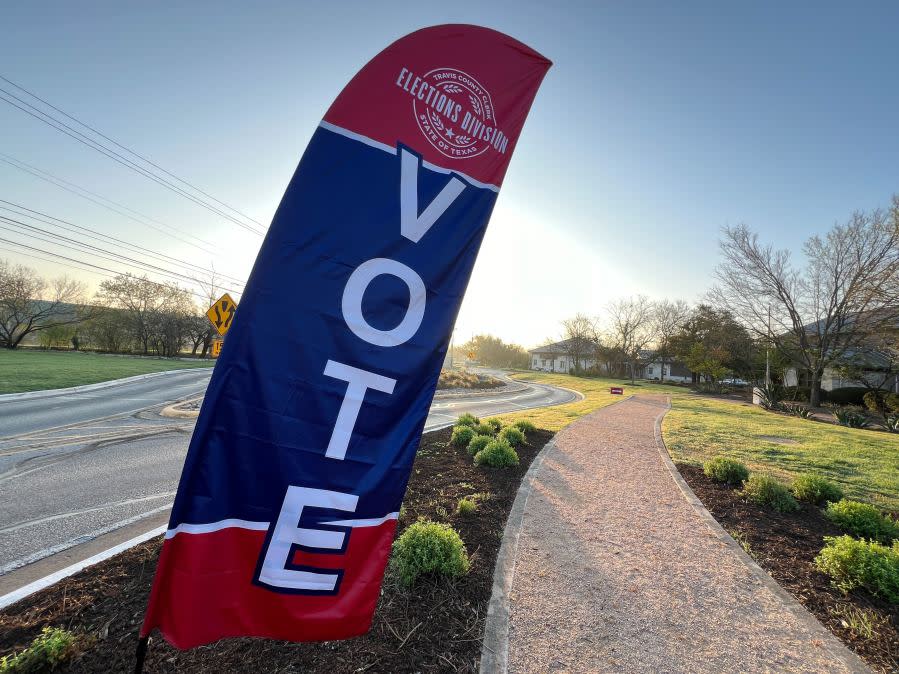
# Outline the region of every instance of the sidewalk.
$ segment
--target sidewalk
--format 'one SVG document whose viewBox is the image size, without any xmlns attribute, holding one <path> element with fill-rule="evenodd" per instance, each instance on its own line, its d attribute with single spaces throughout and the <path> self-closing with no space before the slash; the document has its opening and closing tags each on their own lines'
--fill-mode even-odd
<svg viewBox="0 0 899 674">
<path fill-rule="evenodd" d="M 508 672 L 841 672 L 866 671 L 864 664 L 759 569 L 748 565 L 742 552 L 713 521 L 701 505 L 687 500 L 656 440 L 656 422 L 668 408 L 666 397 L 645 395 L 600 410 L 557 434 L 555 445 L 548 445 L 541 463 L 532 474 L 531 489 L 521 515 L 517 552 L 509 541 L 514 522 L 511 517 L 498 568 L 514 569 L 508 606 Z M 481 666 L 501 671 L 504 659 L 503 628 L 503 611 L 493 611 L 488 620 L 486 646 L 492 653 Z"/>
</svg>

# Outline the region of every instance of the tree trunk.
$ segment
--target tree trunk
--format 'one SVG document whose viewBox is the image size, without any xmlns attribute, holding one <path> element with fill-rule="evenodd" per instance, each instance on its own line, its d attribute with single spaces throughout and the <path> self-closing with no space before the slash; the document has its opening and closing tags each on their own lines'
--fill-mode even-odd
<svg viewBox="0 0 899 674">
<path fill-rule="evenodd" d="M 660 382 L 664 383 L 665 377 L 665 359 L 664 356 L 661 360 L 661 365 Z"/>
<path fill-rule="evenodd" d="M 815 369 L 810 371 L 810 383 L 809 403 L 811 407 L 818 407 L 820 404 L 820 381 L 823 374 L 823 369 Z"/>
</svg>

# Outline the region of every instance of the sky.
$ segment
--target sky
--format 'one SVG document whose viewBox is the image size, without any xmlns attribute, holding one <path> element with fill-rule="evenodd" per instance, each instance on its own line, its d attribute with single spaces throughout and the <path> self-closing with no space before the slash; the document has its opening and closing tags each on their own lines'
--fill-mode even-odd
<svg viewBox="0 0 899 674">
<path fill-rule="evenodd" d="M 898 4 L 891 2 L 842 3 L 600 2 L 378 2 L 6 3 L 0 28 L 0 74 L 267 226 L 302 152 L 331 101 L 361 66 L 395 39 L 420 27 L 443 23 L 476 23 L 510 34 L 554 61 L 519 139 L 456 325 L 456 344 L 483 332 L 530 347 L 560 336 L 560 321 L 577 313 L 600 314 L 612 300 L 637 294 L 698 302 L 711 285 L 721 227 L 745 223 L 774 245 L 799 252 L 803 241 L 857 211 L 884 206 L 899 188 Z M 108 210 L 0 161 L 0 198 L 239 279 L 247 277 L 262 238 L 165 189 L 0 101 L 0 157 L 13 157 L 153 219 L 156 229 Z M 26 264 L 49 276 L 69 273 L 96 289 L 103 276 L 24 256 L 23 249 L 0 240 L 0 257 Z M 0 238 L 58 251 L 58 247 L 0 228 Z M 121 271 L 126 265 L 77 256 Z M 2 80 L 0 88 L 23 95 Z"/>
</svg>

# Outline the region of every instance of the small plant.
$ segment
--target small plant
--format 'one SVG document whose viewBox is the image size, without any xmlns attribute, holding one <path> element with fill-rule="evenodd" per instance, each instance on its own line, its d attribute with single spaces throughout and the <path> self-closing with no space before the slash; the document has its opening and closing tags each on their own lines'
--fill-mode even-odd
<svg viewBox="0 0 899 674">
<path fill-rule="evenodd" d="M 781 397 L 781 393 L 774 384 L 770 383 L 765 386 L 756 388 L 759 398 L 759 403 L 762 408 L 771 411 L 776 411 L 782 408 Z"/>
<path fill-rule="evenodd" d="M 466 574 L 469 568 L 469 560 L 464 543 L 458 533 L 448 525 L 422 520 L 411 525 L 394 541 L 391 568 L 405 585 L 412 585 L 420 576 L 429 575 L 456 577 Z"/>
<path fill-rule="evenodd" d="M 507 427 L 500 432 L 499 436 L 507 441 L 511 446 L 515 447 L 525 442 L 525 434 L 520 430 L 514 427 Z"/>
<path fill-rule="evenodd" d="M 787 487 L 772 477 L 763 475 L 753 475 L 746 484 L 743 490 L 743 495 L 752 501 L 781 513 L 788 513 L 798 510 L 799 506 Z"/>
<path fill-rule="evenodd" d="M 863 403 L 868 410 L 875 413 L 885 414 L 887 410 L 885 394 L 880 391 L 873 391 L 873 390 L 865 393 L 863 397 Z"/>
<path fill-rule="evenodd" d="M 488 435 L 475 435 L 468 444 L 467 449 L 469 455 L 473 456 L 485 448 L 488 444 L 494 440 L 494 438 Z"/>
<path fill-rule="evenodd" d="M 832 409 L 832 414 L 839 425 L 846 427 L 859 429 L 867 426 L 868 422 L 867 418 L 858 408 L 847 406 Z"/>
<path fill-rule="evenodd" d="M 714 481 L 739 487 L 749 478 L 749 472 L 745 465 L 738 461 L 721 456 L 717 456 L 704 463 L 703 468 L 705 475 Z"/>
<path fill-rule="evenodd" d="M 791 491 L 798 500 L 817 505 L 822 505 L 827 502 L 836 502 L 843 498 L 843 492 L 837 485 L 822 476 L 810 473 L 801 475 L 791 484 Z"/>
<path fill-rule="evenodd" d="M 810 419 L 814 416 L 811 408 L 803 405 L 793 404 L 788 405 L 784 405 L 783 409 L 792 416 L 805 419 Z"/>
<path fill-rule="evenodd" d="M 886 430 L 893 433 L 899 433 L 899 416 L 887 416 L 885 420 L 883 425 Z"/>
<path fill-rule="evenodd" d="M 490 425 L 493 429 L 494 434 L 499 433 L 503 426 L 502 422 L 496 418 L 488 418 L 483 422 Z"/>
<path fill-rule="evenodd" d="M 479 435 L 487 435 L 492 437 L 496 434 L 493 425 L 486 422 L 482 422 L 473 427 L 473 430 Z"/>
<path fill-rule="evenodd" d="M 888 547 L 875 542 L 855 539 L 847 535 L 837 537 L 825 537 L 825 546 L 814 561 L 817 568 L 832 578 L 835 586 L 846 592 L 861 586 L 872 594 L 893 603 L 899 603 L 899 541 Z"/>
<path fill-rule="evenodd" d="M 476 435 L 475 429 L 469 426 L 457 426 L 452 430 L 451 440 L 450 440 L 453 445 L 457 447 L 466 447 Z"/>
<path fill-rule="evenodd" d="M 738 530 L 734 529 L 735 530 L 728 530 L 728 532 L 731 536 L 741 547 L 747 554 L 753 557 L 753 552 L 750 544 L 747 538 L 743 533 Z"/>
<path fill-rule="evenodd" d="M 517 466 L 519 462 L 519 458 L 517 453 L 505 439 L 500 438 L 492 441 L 482 450 L 475 454 L 474 459 L 475 464 L 480 466 L 501 467 Z"/>
<path fill-rule="evenodd" d="M 469 413 L 464 413 L 459 416 L 455 423 L 455 427 L 462 426 L 475 426 L 480 423 L 479 418 Z"/>
<path fill-rule="evenodd" d="M 847 499 L 843 499 L 835 503 L 830 503 L 825 511 L 825 515 L 840 528 L 848 533 L 860 538 L 864 538 L 888 544 L 892 541 L 899 538 L 899 524 L 891 518 L 880 513 L 878 509 L 872 505 Z"/>
<path fill-rule="evenodd" d="M 878 630 L 886 621 L 871 610 L 854 607 L 850 604 L 841 605 L 831 611 L 833 615 L 839 618 L 841 623 L 844 628 L 849 629 L 854 636 L 867 640 L 872 639 L 877 634 Z"/>
<path fill-rule="evenodd" d="M 68 659 L 76 652 L 78 639 L 72 632 L 59 628 L 44 627 L 40 635 L 36 636 L 28 648 L 16 654 L 0 658 L 0 673 L 7 674 L 32 673 L 51 671 Z"/>
<path fill-rule="evenodd" d="M 527 420 L 518 420 L 511 425 L 517 428 L 525 434 L 533 432 L 537 430 L 536 426 L 531 422 Z"/>
<path fill-rule="evenodd" d="M 478 503 L 472 499 L 463 497 L 458 501 L 456 511 L 458 515 L 466 516 L 474 514 L 478 508 Z"/>
</svg>

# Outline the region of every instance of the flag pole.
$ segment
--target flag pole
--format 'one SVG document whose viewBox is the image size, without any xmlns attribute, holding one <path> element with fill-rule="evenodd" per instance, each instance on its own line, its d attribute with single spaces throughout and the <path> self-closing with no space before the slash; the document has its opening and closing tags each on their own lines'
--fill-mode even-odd
<svg viewBox="0 0 899 674">
<path fill-rule="evenodd" d="M 134 672 L 136 674 L 142 674 L 146 655 L 148 647 L 149 636 L 139 637 L 136 653 L 136 660 Z"/>
</svg>

